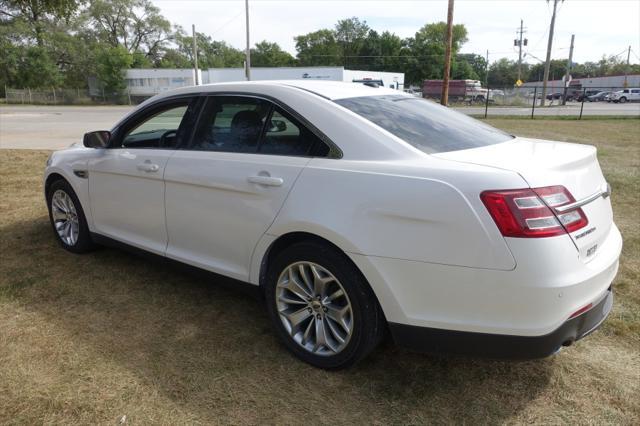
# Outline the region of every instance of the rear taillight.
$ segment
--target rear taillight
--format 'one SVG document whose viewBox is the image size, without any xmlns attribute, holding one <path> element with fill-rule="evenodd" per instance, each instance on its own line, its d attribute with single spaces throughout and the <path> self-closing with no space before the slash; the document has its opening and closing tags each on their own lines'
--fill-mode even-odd
<svg viewBox="0 0 640 426">
<path fill-rule="evenodd" d="M 551 186 L 551 187 L 498 191 L 486 191 L 481 194 L 482 200 L 503 236 L 524 238 L 541 237 L 549 237 L 575 231 L 587 225 L 588 221 L 584 213 L 580 208 L 557 214 L 551 209 L 575 202 L 574 198 L 564 186 Z"/>
</svg>

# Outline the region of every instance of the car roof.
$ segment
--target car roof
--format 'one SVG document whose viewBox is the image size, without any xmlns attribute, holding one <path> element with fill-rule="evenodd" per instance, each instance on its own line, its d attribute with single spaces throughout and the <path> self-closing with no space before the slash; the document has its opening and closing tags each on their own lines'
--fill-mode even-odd
<svg viewBox="0 0 640 426">
<path fill-rule="evenodd" d="M 317 95 L 330 100 L 368 96 L 389 95 L 411 96 L 400 90 L 391 89 L 382 87 L 373 87 L 360 83 L 356 83 L 336 81 L 300 80 L 263 80 L 261 81 L 246 81 L 217 83 L 186 87 L 181 88 L 165 92 L 159 97 L 165 97 L 183 94 L 194 93 L 209 93 L 222 92 L 226 90 L 234 91 L 240 90 L 254 93 L 263 91 L 275 86 L 286 86 L 300 89 Z"/>
</svg>

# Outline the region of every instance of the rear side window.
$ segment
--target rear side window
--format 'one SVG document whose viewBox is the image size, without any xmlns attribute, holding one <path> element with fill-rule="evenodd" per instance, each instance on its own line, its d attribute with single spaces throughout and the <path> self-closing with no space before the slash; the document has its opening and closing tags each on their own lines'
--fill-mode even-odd
<svg viewBox="0 0 640 426">
<path fill-rule="evenodd" d="M 468 149 L 496 144 L 512 139 L 511 135 L 479 121 L 428 100 L 404 95 L 387 95 L 340 99 L 334 102 L 354 112 L 403 140 L 426 153 L 436 153 Z"/>
<path fill-rule="evenodd" d="M 264 137 L 259 148 L 259 153 L 264 154 L 268 154 L 292 156 L 310 156 L 325 157 L 329 152 L 328 146 L 298 121 L 279 107 L 274 106 L 272 113 L 266 127 Z"/>
<path fill-rule="evenodd" d="M 201 116 L 201 120 L 194 138 L 192 149 L 210 151 L 256 153 L 265 122 L 271 110 L 271 104 L 265 100 L 247 97 L 222 96 L 208 98 L 206 105 Z"/>
<path fill-rule="evenodd" d="M 203 110 L 190 149 L 202 151 L 213 151 L 243 153 L 255 153 L 288 156 L 311 156 L 324 157 L 329 154 L 329 146 L 325 143 L 298 120 L 278 106 L 265 99 L 230 95 L 228 96 L 213 96 L 209 97 Z"/>
</svg>

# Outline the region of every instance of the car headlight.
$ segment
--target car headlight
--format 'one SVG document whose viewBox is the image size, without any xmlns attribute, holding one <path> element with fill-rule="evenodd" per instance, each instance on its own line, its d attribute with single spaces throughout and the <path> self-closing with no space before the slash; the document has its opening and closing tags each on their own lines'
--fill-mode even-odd
<svg viewBox="0 0 640 426">
<path fill-rule="evenodd" d="M 53 153 L 51 153 L 48 158 L 46 162 L 46 166 L 49 167 L 51 165 L 52 161 L 52 159 Z"/>
</svg>

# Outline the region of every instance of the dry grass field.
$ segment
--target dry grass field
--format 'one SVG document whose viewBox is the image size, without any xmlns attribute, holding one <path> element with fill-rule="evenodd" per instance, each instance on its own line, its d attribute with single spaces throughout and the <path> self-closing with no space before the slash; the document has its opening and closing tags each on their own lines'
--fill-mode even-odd
<svg viewBox="0 0 640 426">
<path fill-rule="evenodd" d="M 569 424 L 640 424 L 640 129 L 640 120 L 592 120 L 588 121 L 491 119 L 491 123 L 516 134 L 597 144 L 601 163 L 612 188 L 616 220 L 624 236 L 625 245 L 619 274 L 615 282 L 616 302 L 612 316 L 598 332 L 552 358 L 522 363 L 414 354 L 387 343 L 354 369 L 340 372 L 323 372 L 297 361 L 276 341 L 261 303 L 243 294 L 161 262 L 138 257 L 116 249 L 102 249 L 81 257 L 59 249 L 50 229 L 41 191 L 41 176 L 48 152 L 0 149 L 0 424 L 298 424 L 302 423 L 347 424 L 422 424 L 426 423 L 499 424 L 532 423 Z"/>
</svg>

